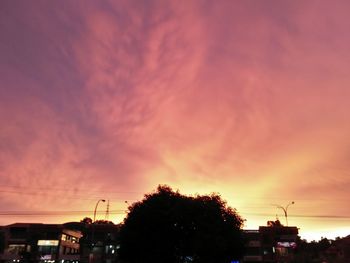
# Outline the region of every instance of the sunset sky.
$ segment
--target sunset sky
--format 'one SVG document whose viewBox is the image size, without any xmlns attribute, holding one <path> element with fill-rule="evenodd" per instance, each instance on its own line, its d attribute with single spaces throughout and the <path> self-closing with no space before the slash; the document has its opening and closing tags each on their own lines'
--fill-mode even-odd
<svg viewBox="0 0 350 263">
<path fill-rule="evenodd" d="M 138 200 L 161 184 L 166 184 L 184 194 L 201 194 L 218 193 L 246 219 L 245 228 L 254 229 L 277 217 L 285 224 L 283 211 L 272 204 L 284 206 L 295 200 L 288 210 L 289 225 L 299 226 L 301 237 L 310 239 L 350 235 L 350 26 L 350 1 L 183 1 L 114 1 L 38 1 L 3 0 L 0 6 L 0 225 L 21 222 L 59 223 L 92 217 L 96 202 L 101 198 L 110 200 L 110 219 L 117 223 L 121 221 L 129 204 Z M 99 203 L 98 220 L 105 217 L 106 203 Z"/>
</svg>

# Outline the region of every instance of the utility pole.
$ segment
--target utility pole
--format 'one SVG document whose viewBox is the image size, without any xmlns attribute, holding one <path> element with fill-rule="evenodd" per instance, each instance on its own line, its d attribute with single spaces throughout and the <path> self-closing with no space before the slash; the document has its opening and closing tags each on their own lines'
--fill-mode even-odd
<svg viewBox="0 0 350 263">
<path fill-rule="evenodd" d="M 105 220 L 108 221 L 109 219 L 109 199 L 107 202 L 107 207 L 106 211 Z"/>
</svg>

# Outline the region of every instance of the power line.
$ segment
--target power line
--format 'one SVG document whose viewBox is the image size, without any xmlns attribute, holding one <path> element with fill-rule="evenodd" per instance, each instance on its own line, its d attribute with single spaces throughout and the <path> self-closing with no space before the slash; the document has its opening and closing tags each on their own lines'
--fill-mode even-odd
<svg viewBox="0 0 350 263">
<path fill-rule="evenodd" d="M 84 215 L 92 213 L 92 211 L 86 211 L 88 210 L 84 211 L 2 211 L 0 212 L 0 216 L 58 216 L 63 215 L 61 216 L 72 215 Z M 126 211 L 121 209 L 119 210 L 110 210 L 109 213 L 112 214 L 124 214 L 127 212 Z M 103 212 L 97 212 L 97 214 L 103 214 Z"/>
<path fill-rule="evenodd" d="M 71 185 L 68 186 L 67 184 L 66 188 L 62 188 L 42 187 L 31 187 L 29 188 L 33 190 L 46 191 L 62 191 L 66 192 L 68 190 L 75 192 L 82 192 L 87 193 L 85 192 L 96 193 L 105 193 L 124 194 L 142 194 L 144 193 L 133 191 L 126 191 L 110 190 L 106 189 L 108 190 L 101 189 L 103 190 L 92 190 L 92 192 L 90 188 L 80 188 L 78 189 L 74 188 L 73 189 Z M 28 187 L 18 186 L 8 186 L 2 185 L 0 188 L 5 188 L 24 189 L 28 189 Z"/>
<path fill-rule="evenodd" d="M 101 196 L 96 196 L 87 198 L 86 196 L 90 195 L 89 194 L 83 195 L 85 196 L 73 194 L 67 195 L 62 195 L 58 193 L 57 194 L 53 193 L 41 192 L 32 192 L 14 191 L 4 190 L 0 190 L 0 193 L 14 194 L 23 195 L 42 196 L 48 196 L 55 197 L 59 196 L 61 200 L 62 199 L 68 199 L 85 200 L 89 200 L 93 201 L 102 197 L 102 193 Z M 110 199 L 112 200 L 124 202 L 126 200 L 136 200 L 138 199 L 123 198 L 125 199 L 119 198 L 121 199 Z"/>
<path fill-rule="evenodd" d="M 67 192 L 67 189 L 63 190 L 64 189 L 45 188 L 47 189 L 42 188 L 31 188 L 31 190 L 37 189 L 39 192 L 24 191 L 6 190 L 0 190 L 0 193 L 27 195 L 40 196 L 38 195 L 55 196 L 60 196 L 60 198 L 65 199 L 91 200 L 95 200 L 104 196 L 108 193 L 117 195 L 125 193 L 131 194 L 132 193 L 139 193 L 137 192 L 133 192 L 105 191 L 101 190 L 101 192 L 95 191 L 89 192 L 85 192 L 84 195 L 76 194 L 74 190 L 70 190 L 71 192 L 65 194 L 67 195 L 62 195 L 58 193 L 53 193 L 53 191 L 63 191 Z M 348 199 L 321 199 L 317 198 L 313 199 L 304 198 L 304 199 L 300 198 L 296 198 L 295 200 L 306 201 L 310 201 L 333 202 L 337 202 L 341 201 L 348 202 Z M 250 197 L 245 196 L 241 198 L 243 199 L 264 200 L 269 200 L 274 198 L 270 198 Z M 119 200 L 123 201 L 127 199 L 128 200 L 137 200 L 139 199 L 122 198 L 112 200 Z M 93 193 L 99 193 L 102 195 L 90 197 L 86 197 Z M 266 207 L 264 203 L 255 203 L 259 206 Z"/>
<path fill-rule="evenodd" d="M 45 216 L 68 215 L 82 215 L 89 214 L 92 212 L 88 210 L 74 210 L 68 211 L 58 210 L 56 211 L 2 211 L 0 212 L 0 216 Z M 318 215 L 296 214 L 292 214 L 294 215 L 290 215 L 290 217 L 301 218 L 315 218 L 324 219 L 322 218 L 329 219 L 350 219 L 350 216 L 344 215 Z M 238 213 L 240 214 L 256 216 L 262 216 L 267 217 L 271 216 L 271 214 L 265 213 Z M 118 210 L 110 210 L 109 213 L 112 214 L 125 214 L 127 210 L 120 209 L 116 209 Z M 104 212 L 100 211 L 102 212 L 96 212 L 99 214 L 103 214 Z"/>
<path fill-rule="evenodd" d="M 83 193 L 87 193 L 91 194 L 94 193 L 101 194 L 105 195 L 106 193 L 117 194 L 139 194 L 144 195 L 145 193 L 134 191 L 107 190 L 103 189 L 99 190 L 92 190 L 89 188 L 72 188 L 72 186 L 67 184 L 66 188 L 62 188 L 42 187 L 30 187 L 31 190 L 37 190 L 42 192 L 49 191 L 62 191 L 66 192 L 69 191 L 74 193 L 74 194 L 78 192 Z M 276 199 L 281 200 L 289 199 L 305 201 L 311 200 L 324 201 L 342 201 L 347 202 L 350 200 L 346 198 L 329 199 L 323 198 L 325 199 L 319 198 L 306 198 L 284 197 L 284 198 L 279 196 L 277 197 L 272 196 L 256 197 L 248 196 L 244 196 L 244 199 L 252 199 L 267 200 Z M 27 191 L 28 187 L 20 186 L 1 185 L 0 189 L 12 188 L 13 189 L 23 189 Z M 11 193 L 15 193 L 16 192 L 21 193 L 24 191 L 11 191 Z M 0 192 L 8 191 L 10 190 L 0 190 Z"/>
<path fill-rule="evenodd" d="M 306 215 L 298 214 L 294 214 L 292 215 L 288 215 L 288 217 L 303 218 L 307 218 L 330 219 L 350 219 L 350 216 L 338 215 Z M 245 213 L 239 212 L 239 214 L 249 215 L 254 216 L 258 216 L 271 217 L 272 215 L 268 213 L 248 213 L 250 212 Z"/>
</svg>

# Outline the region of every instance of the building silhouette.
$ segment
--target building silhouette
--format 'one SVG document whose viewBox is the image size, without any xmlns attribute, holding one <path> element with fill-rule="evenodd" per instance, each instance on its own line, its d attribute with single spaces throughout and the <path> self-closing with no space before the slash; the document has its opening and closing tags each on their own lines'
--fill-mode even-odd
<svg viewBox="0 0 350 263">
<path fill-rule="evenodd" d="M 260 226 L 258 230 L 245 230 L 244 234 L 246 242 L 246 251 L 243 260 L 244 263 L 263 262 L 269 263 L 278 262 L 284 263 L 293 262 L 296 251 L 298 235 L 298 228 L 294 226 L 283 226 L 278 219 L 275 221 L 268 221 L 267 226 Z"/>
<path fill-rule="evenodd" d="M 4 226 L 0 228 L 0 259 L 1 263 L 25 263 L 30 262 L 51 263 L 55 262 L 60 263 L 116 263 L 120 262 L 118 258 L 119 238 L 119 226 L 112 223 L 104 222 L 100 223 L 72 222 L 62 224 L 41 224 L 19 223 Z M 292 262 L 296 251 L 298 235 L 298 228 L 294 226 L 284 226 L 278 221 L 268 221 L 267 226 L 261 226 L 255 230 L 244 230 L 245 246 L 245 254 L 241 262 L 242 263 L 264 262 L 269 263 L 283 263 Z M 340 249 L 333 249 L 328 252 L 341 254 Z M 338 242 L 340 248 L 344 247 L 345 242 Z"/>
<path fill-rule="evenodd" d="M 83 234 L 79 231 L 66 228 L 64 225 L 54 224 L 15 223 L 1 228 L 3 248 L 0 257 L 1 262 L 53 262 L 77 262 L 80 258 L 80 245 L 79 241 Z"/>
</svg>

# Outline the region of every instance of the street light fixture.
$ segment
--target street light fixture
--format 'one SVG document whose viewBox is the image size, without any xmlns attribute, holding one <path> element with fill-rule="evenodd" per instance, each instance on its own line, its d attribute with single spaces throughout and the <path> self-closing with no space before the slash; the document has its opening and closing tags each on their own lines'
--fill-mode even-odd
<svg viewBox="0 0 350 263">
<path fill-rule="evenodd" d="M 96 204 L 94 212 L 94 216 L 93 223 L 95 223 L 96 217 L 96 213 L 99 202 L 102 202 L 100 201 L 105 202 L 105 200 L 103 199 L 99 199 Z"/>
<path fill-rule="evenodd" d="M 104 202 L 107 200 L 103 199 L 99 199 L 96 204 L 94 211 L 94 215 L 93 220 L 91 227 L 92 227 L 91 232 L 92 230 L 91 239 L 91 249 L 89 257 L 89 263 L 93 263 L 95 261 L 94 257 L 94 253 L 93 249 L 95 245 L 94 243 L 95 241 L 94 235 L 95 237 L 95 229 L 96 213 L 99 202 Z"/>
<path fill-rule="evenodd" d="M 293 204 L 295 204 L 295 202 L 294 201 L 290 202 L 290 203 L 285 206 L 287 207 L 280 206 L 282 205 L 272 204 L 272 205 L 277 207 L 278 208 L 282 209 L 284 213 L 286 221 L 286 225 L 288 226 L 288 212 L 287 214 L 288 210 L 288 207 Z"/>
</svg>

